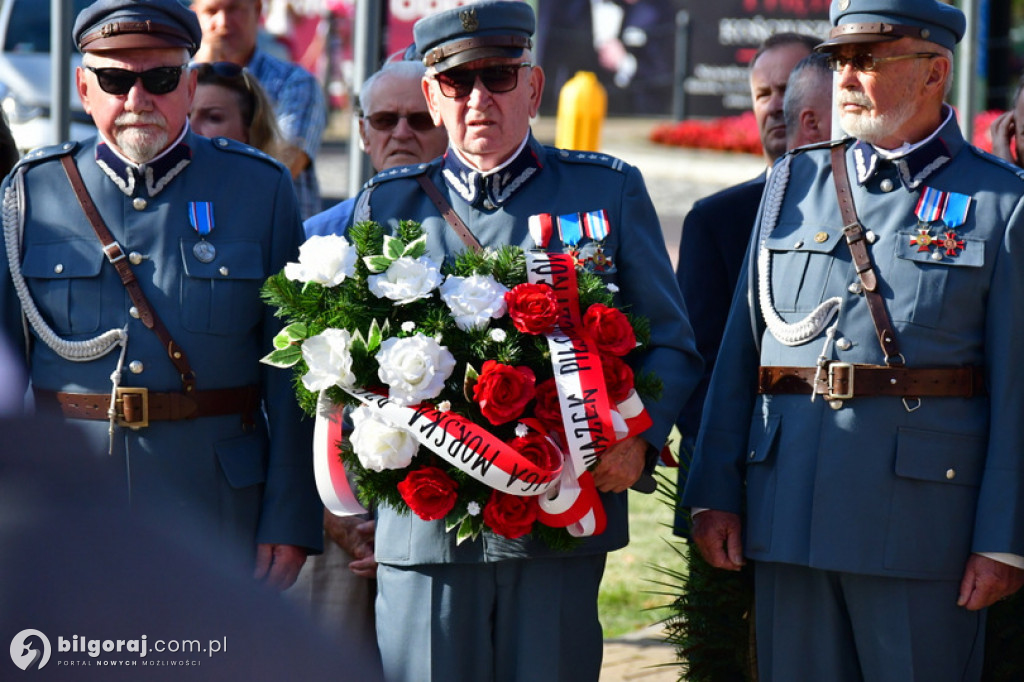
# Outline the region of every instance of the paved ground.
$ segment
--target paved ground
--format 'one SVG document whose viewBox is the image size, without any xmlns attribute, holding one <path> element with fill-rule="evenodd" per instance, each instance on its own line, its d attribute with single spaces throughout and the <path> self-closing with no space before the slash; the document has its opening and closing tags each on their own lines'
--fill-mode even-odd
<svg viewBox="0 0 1024 682">
<path fill-rule="evenodd" d="M 750 155 L 688 150 L 652 144 L 646 137 L 657 121 L 630 119 L 611 119 L 603 127 L 601 150 L 637 166 L 643 174 L 660 219 L 667 248 L 674 261 L 677 256 L 683 218 L 697 199 L 755 176 L 763 169 L 762 159 Z M 673 649 L 664 643 L 661 627 L 656 625 L 636 633 L 606 641 L 600 682 L 678 682 L 679 670 Z M 340 116 L 333 121 L 318 161 L 318 176 L 326 199 L 335 201 L 346 197 L 348 172 L 348 117 Z M 551 143 L 554 138 L 554 118 L 541 118 L 534 123 L 534 133 L 542 142 Z"/>
</svg>

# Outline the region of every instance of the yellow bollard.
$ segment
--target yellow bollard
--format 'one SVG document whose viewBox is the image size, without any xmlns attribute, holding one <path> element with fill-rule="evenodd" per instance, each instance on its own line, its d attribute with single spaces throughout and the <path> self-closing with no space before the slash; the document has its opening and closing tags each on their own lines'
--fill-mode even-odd
<svg viewBox="0 0 1024 682">
<path fill-rule="evenodd" d="M 563 86 L 560 92 L 556 123 L 555 146 L 559 148 L 588 151 L 599 151 L 601 127 L 606 114 L 607 99 L 605 91 L 593 72 L 579 71 Z"/>
</svg>

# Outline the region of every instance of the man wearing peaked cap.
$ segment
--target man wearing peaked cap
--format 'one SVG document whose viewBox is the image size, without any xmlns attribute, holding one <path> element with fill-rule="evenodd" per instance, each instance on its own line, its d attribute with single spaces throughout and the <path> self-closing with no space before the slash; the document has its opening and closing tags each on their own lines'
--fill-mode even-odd
<svg viewBox="0 0 1024 682">
<path fill-rule="evenodd" d="M 511 539 L 488 532 L 460 544 L 442 521 L 428 521 L 384 507 L 379 512 L 375 549 L 378 562 L 377 631 L 386 678 L 394 682 L 520 680 L 524 682 L 594 682 L 599 676 L 603 644 L 596 599 L 607 553 L 627 543 L 626 489 L 648 478 L 678 410 L 677 400 L 689 394 L 701 376 L 701 365 L 654 210 L 638 169 L 606 155 L 566 151 L 540 145 L 529 130 L 539 104 L 545 76 L 530 52 L 535 24 L 532 8 L 524 2 L 478 2 L 421 19 L 414 28 L 417 49 L 428 69 L 421 84 L 432 117 L 450 133 L 446 154 L 428 163 L 383 171 L 369 182 L 357 199 L 354 221 L 373 219 L 393 230 L 404 218 L 419 221 L 426 231 L 428 253 L 436 262 L 450 261 L 475 241 L 492 249 L 506 244 L 576 254 L 581 265 L 601 275 L 621 305 L 652 321 L 651 341 L 635 370 L 657 374 L 664 382 L 663 399 L 646 405 L 654 423 L 650 428 L 607 449 L 592 472 L 607 518 L 607 528 L 568 552 L 554 551 L 532 536 Z M 531 216 L 571 217 L 604 211 L 609 233 L 587 236 L 541 230 L 531 237 Z M 464 223 L 468 237 L 448 223 L 428 191 Z"/>
<path fill-rule="evenodd" d="M 78 14 L 73 37 L 84 55 L 76 74 L 77 91 L 99 132 L 93 140 L 66 143 L 27 154 L 2 186 L 4 238 L 0 282 L 0 326 L 7 337 L 19 341 L 38 410 L 75 420 L 96 449 L 111 453 L 96 465 L 114 469 L 124 484 L 124 501 L 134 509 L 156 513 L 177 531 L 206 533 L 236 556 L 239 569 L 281 589 L 292 583 L 308 552 L 319 551 L 321 511 L 308 459 L 311 431 L 294 402 L 288 378 L 259 364 L 281 324 L 259 300 L 261 282 L 295 257 L 303 236 L 291 178 L 281 165 L 256 151 L 223 138 L 211 140 L 192 134 L 186 122 L 196 82 L 186 63 L 201 41 L 197 17 L 176 0 L 98 0 Z"/>
<path fill-rule="evenodd" d="M 967 144 L 944 97 L 951 82 L 952 50 L 966 29 L 960 10 L 933 0 L 834 0 L 830 38 L 818 47 L 838 74 L 834 98 L 847 139 L 793 151 L 775 163 L 746 263 L 745 290 L 734 298 L 682 503 L 693 508 L 694 539 L 711 565 L 736 571 L 747 558 L 754 560 L 759 678 L 764 682 L 901 682 L 909 680 L 972 682 L 981 678 L 986 608 L 1024 585 L 1024 426 L 1021 422 L 1023 366 L 1017 360 L 1016 340 L 1024 331 L 1024 312 L 1016 302 L 1024 281 L 1024 173 Z"/>
</svg>

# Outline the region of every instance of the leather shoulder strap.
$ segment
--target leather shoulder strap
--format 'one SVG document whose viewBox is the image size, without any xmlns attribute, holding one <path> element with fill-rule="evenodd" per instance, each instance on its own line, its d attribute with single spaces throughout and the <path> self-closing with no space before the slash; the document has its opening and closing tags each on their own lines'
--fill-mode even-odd
<svg viewBox="0 0 1024 682">
<path fill-rule="evenodd" d="M 868 306 L 885 359 L 886 366 L 899 366 L 904 364 L 904 360 L 900 352 L 893 325 L 886 309 L 884 299 L 878 291 L 877 279 L 866 243 L 864 231 L 856 212 L 846 165 L 845 145 L 834 146 L 831 151 L 832 171 L 842 218 L 844 223 L 843 232 L 859 277 Z"/>
<path fill-rule="evenodd" d="M 174 340 L 149 303 L 142 290 L 121 247 L 104 223 L 87 190 L 72 157 L 67 154 L 60 159 L 77 198 L 102 245 L 102 249 L 108 260 L 115 268 L 133 303 L 138 311 L 140 321 L 148 328 L 154 331 L 160 339 L 171 361 L 179 371 L 185 392 L 192 392 L 195 387 L 195 374 L 184 351 Z"/>
<path fill-rule="evenodd" d="M 423 175 L 419 175 L 416 179 L 433 202 L 448 224 L 452 227 L 463 242 L 470 248 L 478 252 L 482 250 L 482 246 L 444 197 L 433 182 Z"/>
</svg>

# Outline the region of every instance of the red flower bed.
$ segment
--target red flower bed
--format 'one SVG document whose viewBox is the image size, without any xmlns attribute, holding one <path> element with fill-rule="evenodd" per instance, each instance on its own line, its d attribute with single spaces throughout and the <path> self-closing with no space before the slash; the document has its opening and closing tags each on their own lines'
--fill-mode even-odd
<svg viewBox="0 0 1024 682">
<path fill-rule="evenodd" d="M 739 115 L 707 120 L 688 120 L 657 125 L 650 133 L 650 140 L 655 143 L 692 148 L 742 152 L 758 155 L 763 154 L 756 122 L 753 113 L 749 111 Z M 992 145 L 989 128 L 993 120 L 1004 112 L 996 110 L 979 112 L 975 117 L 972 144 L 991 153 Z"/>
</svg>

